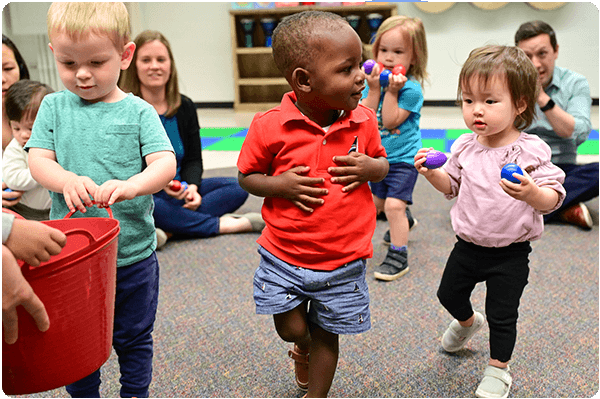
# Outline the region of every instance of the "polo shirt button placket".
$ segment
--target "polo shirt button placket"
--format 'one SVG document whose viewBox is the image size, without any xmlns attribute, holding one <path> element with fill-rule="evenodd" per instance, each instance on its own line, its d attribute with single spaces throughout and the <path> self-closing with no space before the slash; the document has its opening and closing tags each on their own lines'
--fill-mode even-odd
<svg viewBox="0 0 600 399">
<path fill-rule="evenodd" d="M 325 138 L 323 141 L 323 145 L 326 145 L 327 141 Z"/>
</svg>

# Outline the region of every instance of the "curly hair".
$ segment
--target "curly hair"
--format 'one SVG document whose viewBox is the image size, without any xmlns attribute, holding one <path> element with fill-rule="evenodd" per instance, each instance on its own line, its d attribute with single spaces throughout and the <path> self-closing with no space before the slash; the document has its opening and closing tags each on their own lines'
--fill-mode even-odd
<svg viewBox="0 0 600 399">
<path fill-rule="evenodd" d="M 290 77 L 294 69 L 301 67 L 305 68 L 313 62 L 315 56 L 320 49 L 320 40 L 321 35 L 327 32 L 335 32 L 345 25 L 349 25 L 347 21 L 337 14 L 319 11 L 306 11 L 290 15 L 282 19 L 274 31 L 272 38 L 273 57 L 278 68 L 286 78 Z"/>
</svg>

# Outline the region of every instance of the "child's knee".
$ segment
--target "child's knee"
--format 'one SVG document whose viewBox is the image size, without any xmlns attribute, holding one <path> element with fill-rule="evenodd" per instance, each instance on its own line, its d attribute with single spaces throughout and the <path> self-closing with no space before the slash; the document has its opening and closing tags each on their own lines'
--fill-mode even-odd
<svg viewBox="0 0 600 399">
<path fill-rule="evenodd" d="M 394 212 L 399 213 L 403 215 L 406 210 L 407 205 L 405 201 L 399 199 L 393 198 L 387 198 L 385 202 L 385 212 L 387 213 Z"/>
<path fill-rule="evenodd" d="M 276 330 L 281 339 L 287 342 L 299 342 L 304 340 L 309 334 L 309 330 L 308 323 L 305 317 L 298 317 L 298 315 L 292 317 L 281 315 L 275 315 L 274 317 Z"/>
</svg>

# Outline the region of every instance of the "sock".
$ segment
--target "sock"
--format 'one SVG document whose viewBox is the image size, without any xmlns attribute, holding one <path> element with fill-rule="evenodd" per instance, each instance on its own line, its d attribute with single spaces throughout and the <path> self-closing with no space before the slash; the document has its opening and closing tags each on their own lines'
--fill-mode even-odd
<svg viewBox="0 0 600 399">
<path fill-rule="evenodd" d="M 390 246 L 391 250 L 392 249 L 399 252 L 407 252 L 407 247 L 406 245 L 398 247 L 392 244 Z"/>
</svg>

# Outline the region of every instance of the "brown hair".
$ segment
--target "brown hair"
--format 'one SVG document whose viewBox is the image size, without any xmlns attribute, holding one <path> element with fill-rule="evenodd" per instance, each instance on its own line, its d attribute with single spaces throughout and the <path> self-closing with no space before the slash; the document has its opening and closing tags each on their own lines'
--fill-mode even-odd
<svg viewBox="0 0 600 399">
<path fill-rule="evenodd" d="M 122 72 L 119 82 L 119 87 L 125 92 L 130 92 L 139 97 L 142 97 L 139 77 L 136 64 L 138 51 L 145 44 L 152 41 L 159 41 L 166 47 L 171 63 L 171 74 L 165 88 L 168 107 L 165 117 L 171 117 L 175 115 L 181 104 L 181 96 L 179 91 L 177 71 L 170 44 L 163 34 L 157 31 L 147 30 L 142 32 L 136 37 L 134 41 L 137 51 L 134 53 L 132 61 L 128 69 Z"/>
<path fill-rule="evenodd" d="M 428 78 L 428 74 L 426 70 L 428 59 L 428 54 L 425 30 L 422 21 L 418 18 L 412 18 L 405 16 L 392 16 L 383 21 L 376 34 L 372 49 L 372 54 L 376 59 L 383 34 L 393 29 L 399 28 L 409 35 L 412 45 L 412 49 L 416 59 L 415 65 L 407 67 L 407 72 L 414 76 L 422 85 Z"/>
<path fill-rule="evenodd" d="M 557 49 L 557 42 L 556 35 L 552 27 L 548 24 L 542 21 L 538 20 L 524 23 L 520 26 L 515 35 L 515 45 L 518 46 L 519 42 L 543 34 L 548 34 L 550 39 L 550 43 L 554 51 L 558 50 Z"/>
<path fill-rule="evenodd" d="M 480 84 L 485 85 L 494 77 L 503 77 L 508 87 L 515 108 L 519 107 L 519 103 L 524 100 L 527 108 L 515 118 L 514 125 L 517 129 L 522 130 L 526 128 L 532 123 L 535 116 L 535 105 L 538 94 L 538 73 L 532 62 L 520 48 L 510 46 L 490 45 L 474 49 L 463 66 L 460 73 L 457 97 L 458 104 L 462 104 L 462 90 L 470 91 L 470 83 L 473 77 L 477 77 Z"/>
<path fill-rule="evenodd" d="M 14 83 L 8 90 L 6 95 L 5 104 L 6 113 L 9 120 L 19 122 L 24 119 L 35 119 L 43 98 L 48 94 L 55 91 L 49 86 L 40 82 L 26 79 L 22 79 Z"/>
</svg>

